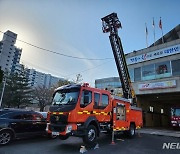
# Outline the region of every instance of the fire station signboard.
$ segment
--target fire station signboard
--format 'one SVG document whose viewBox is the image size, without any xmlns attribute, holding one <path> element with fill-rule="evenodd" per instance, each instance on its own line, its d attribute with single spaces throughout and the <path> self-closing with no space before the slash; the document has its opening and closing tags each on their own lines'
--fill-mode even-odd
<svg viewBox="0 0 180 154">
<path fill-rule="evenodd" d="M 126 59 L 128 65 L 129 64 L 133 64 L 146 61 L 158 58 L 167 56 L 175 54 L 180 53 L 180 44 L 176 45 L 162 49 L 158 50 L 143 54 L 129 58 Z"/>
<path fill-rule="evenodd" d="M 159 82 L 149 83 L 139 84 L 139 90 L 147 90 L 160 89 L 171 88 L 176 87 L 176 80 L 171 80 L 169 81 L 165 81 Z"/>
</svg>

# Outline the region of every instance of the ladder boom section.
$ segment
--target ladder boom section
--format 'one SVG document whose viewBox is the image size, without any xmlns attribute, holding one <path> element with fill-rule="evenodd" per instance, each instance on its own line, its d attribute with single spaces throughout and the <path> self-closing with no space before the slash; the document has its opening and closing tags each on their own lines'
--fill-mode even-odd
<svg viewBox="0 0 180 154">
<path fill-rule="evenodd" d="M 121 24 L 118 18 L 116 13 L 113 13 L 101 19 L 102 20 L 103 28 L 103 32 L 106 33 L 110 32 L 110 36 L 109 37 L 110 41 L 114 56 L 115 60 L 119 75 L 122 86 L 123 92 L 124 97 L 128 99 L 129 98 L 135 99 L 135 93 L 131 83 L 130 77 L 126 61 L 122 45 L 120 37 L 118 35 L 118 28 L 121 28 Z"/>
</svg>

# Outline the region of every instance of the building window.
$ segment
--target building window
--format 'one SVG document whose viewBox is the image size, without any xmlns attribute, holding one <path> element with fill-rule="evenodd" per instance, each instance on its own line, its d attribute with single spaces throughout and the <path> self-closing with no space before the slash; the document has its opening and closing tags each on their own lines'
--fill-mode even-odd
<svg viewBox="0 0 180 154">
<path fill-rule="evenodd" d="M 135 68 L 134 71 L 134 81 L 141 81 L 141 67 L 137 67 L 139 68 Z"/>
<path fill-rule="evenodd" d="M 171 76 L 170 61 L 165 61 L 167 62 L 156 63 L 155 66 L 156 74 L 156 78 L 168 77 Z"/>
<path fill-rule="evenodd" d="M 154 109 L 151 105 L 149 108 L 150 112 L 153 112 L 153 108 Z"/>
<path fill-rule="evenodd" d="M 142 80 L 148 80 L 155 79 L 155 65 L 154 64 L 150 64 L 150 65 L 143 66 L 142 69 Z"/>
<path fill-rule="evenodd" d="M 172 74 L 173 76 L 180 75 L 180 59 L 176 60 L 171 61 L 172 67 Z"/>
<path fill-rule="evenodd" d="M 134 69 L 129 69 L 129 73 L 131 81 L 133 82 L 134 80 Z"/>
</svg>

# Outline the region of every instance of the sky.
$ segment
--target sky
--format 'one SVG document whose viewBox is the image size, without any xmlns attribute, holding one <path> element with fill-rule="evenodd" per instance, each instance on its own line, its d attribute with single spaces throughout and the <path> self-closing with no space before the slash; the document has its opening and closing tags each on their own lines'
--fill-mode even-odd
<svg viewBox="0 0 180 154">
<path fill-rule="evenodd" d="M 161 36 L 161 31 L 158 25 L 160 17 L 162 18 L 162 25 L 164 35 L 180 23 L 180 0 L 37 0 L 0 0 L 0 31 L 6 32 L 8 30 L 18 34 L 16 44 L 16 46 L 23 49 L 20 62 L 29 68 L 33 68 L 42 72 L 52 74 L 53 76 L 62 77 L 71 80 L 75 80 L 77 74 L 81 73 L 84 82 L 88 82 L 93 86 L 96 79 L 119 76 L 114 59 L 106 59 L 107 58 L 113 58 L 113 55 L 109 39 L 109 33 L 102 33 L 102 27 L 101 18 L 113 12 L 117 13 L 118 17 L 122 24 L 122 29 L 119 29 L 119 35 L 121 39 L 125 53 L 129 53 L 135 50 L 146 48 L 145 22 L 147 24 L 148 34 L 148 44 L 152 45 L 154 40 L 152 24 L 153 17 L 155 22 L 155 36 L 157 41 Z M 95 60 L 77 59 L 63 56 L 44 51 L 17 40 L 22 40 L 29 43 L 58 53 L 82 58 L 99 59 L 104 59 L 106 60 Z M 0 41 L 2 38 L 4 34 L 0 33 Z"/>
</svg>

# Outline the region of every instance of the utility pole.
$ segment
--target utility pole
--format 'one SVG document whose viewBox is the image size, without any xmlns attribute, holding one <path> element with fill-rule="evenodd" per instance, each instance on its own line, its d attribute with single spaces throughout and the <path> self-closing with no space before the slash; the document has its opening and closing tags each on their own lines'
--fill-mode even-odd
<svg viewBox="0 0 180 154">
<path fill-rule="evenodd" d="M 1 95 L 0 103 L 0 107 L 1 109 L 2 101 L 3 97 L 5 88 L 6 83 L 6 79 L 5 77 L 3 87 Z"/>
</svg>

